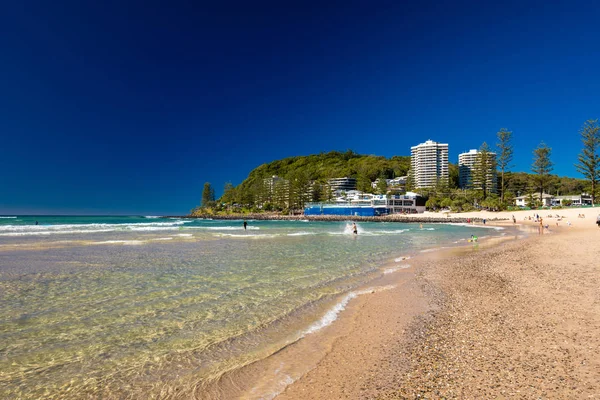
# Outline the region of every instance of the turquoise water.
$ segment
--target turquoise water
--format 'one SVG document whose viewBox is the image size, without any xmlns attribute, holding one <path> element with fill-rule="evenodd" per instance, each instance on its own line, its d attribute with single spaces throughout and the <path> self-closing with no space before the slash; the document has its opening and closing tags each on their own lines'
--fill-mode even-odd
<svg viewBox="0 0 600 400">
<path fill-rule="evenodd" d="M 324 311 L 344 296 L 383 273 L 382 266 L 398 257 L 463 241 L 472 234 L 482 237 L 503 235 L 501 230 L 449 224 L 424 224 L 382 223 L 358 223 L 359 235 L 352 235 L 347 222 L 250 221 L 246 231 L 240 221 L 165 219 L 152 217 L 0 217 L 0 398 L 118 398 L 135 397 L 178 398 L 201 390 L 202 386 L 218 380 L 223 374 L 270 355 L 324 325 Z"/>
</svg>

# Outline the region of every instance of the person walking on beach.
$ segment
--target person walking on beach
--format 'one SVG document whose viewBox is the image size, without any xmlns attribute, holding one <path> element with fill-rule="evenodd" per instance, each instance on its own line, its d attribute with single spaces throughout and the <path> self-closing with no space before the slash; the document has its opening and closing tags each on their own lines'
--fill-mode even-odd
<svg viewBox="0 0 600 400">
<path fill-rule="evenodd" d="M 543 222 L 543 218 L 539 218 L 539 234 L 542 235 L 543 235 L 543 231 L 544 227 Z"/>
<path fill-rule="evenodd" d="M 247 228 L 247 223 L 244 219 L 243 226 L 245 231 Z"/>
<path fill-rule="evenodd" d="M 598 214 L 596 222 L 599 228 L 600 228 L 600 214 Z"/>
</svg>

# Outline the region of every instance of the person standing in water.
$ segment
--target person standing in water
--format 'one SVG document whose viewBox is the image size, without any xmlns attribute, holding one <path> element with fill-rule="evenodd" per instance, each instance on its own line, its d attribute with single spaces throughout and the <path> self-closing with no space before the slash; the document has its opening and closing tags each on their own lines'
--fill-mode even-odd
<svg viewBox="0 0 600 400">
<path fill-rule="evenodd" d="M 357 235 L 358 234 L 357 227 L 356 223 L 353 222 L 352 227 L 353 234 Z"/>
<path fill-rule="evenodd" d="M 243 226 L 245 231 L 247 228 L 247 223 L 244 219 Z"/>
</svg>

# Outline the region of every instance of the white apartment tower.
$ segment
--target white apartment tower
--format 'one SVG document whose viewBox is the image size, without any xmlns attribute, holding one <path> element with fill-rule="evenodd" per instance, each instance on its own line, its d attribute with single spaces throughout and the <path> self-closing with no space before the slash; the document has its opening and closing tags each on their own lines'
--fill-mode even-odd
<svg viewBox="0 0 600 400">
<path fill-rule="evenodd" d="M 427 141 L 416 146 L 411 147 L 411 165 L 413 180 L 415 188 L 434 187 L 439 180 L 448 182 L 448 144 L 438 143 L 428 139 Z"/>
<path fill-rule="evenodd" d="M 459 172 L 459 187 L 463 189 L 481 188 L 481 183 L 473 181 L 472 171 L 476 164 L 480 151 L 472 149 L 468 152 L 459 154 L 458 158 Z M 494 168 L 493 170 L 488 171 L 487 176 L 487 187 L 491 193 L 497 193 L 497 174 Z M 496 157 L 496 153 L 489 152 L 493 165 L 495 165 Z"/>
</svg>

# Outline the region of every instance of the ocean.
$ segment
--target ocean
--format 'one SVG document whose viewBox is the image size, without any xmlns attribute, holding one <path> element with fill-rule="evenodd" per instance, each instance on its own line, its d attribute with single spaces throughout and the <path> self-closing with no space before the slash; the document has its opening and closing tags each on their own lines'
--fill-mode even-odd
<svg viewBox="0 0 600 400">
<path fill-rule="evenodd" d="M 358 223 L 358 235 L 353 235 L 348 222 L 249 221 L 246 231 L 241 220 L 202 220 L 133 216 L 1 216 L 0 221 L 0 398 L 38 399 L 99 398 L 202 398 L 203 390 L 216 387 L 222 377 L 273 354 L 332 323 L 349 300 L 377 278 L 394 271 L 393 267 L 421 252 L 465 243 L 472 234 L 481 237 L 506 235 L 501 228 L 445 224 Z M 244 398 L 272 398 L 276 391 L 264 388 Z M 274 376 L 272 380 L 291 379 Z"/>
</svg>

